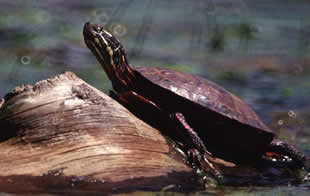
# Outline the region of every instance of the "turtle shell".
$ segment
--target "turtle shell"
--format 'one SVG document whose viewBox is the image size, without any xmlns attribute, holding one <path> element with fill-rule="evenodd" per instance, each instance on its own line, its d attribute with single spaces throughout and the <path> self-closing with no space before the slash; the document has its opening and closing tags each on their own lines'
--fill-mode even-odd
<svg viewBox="0 0 310 196">
<path fill-rule="evenodd" d="M 170 112 L 180 112 L 184 114 L 189 123 L 203 140 L 207 140 L 206 145 L 209 150 L 210 148 L 208 145 L 214 146 L 214 150 L 220 154 L 225 154 L 225 151 L 230 150 L 235 153 L 239 154 L 239 152 L 250 153 L 262 153 L 273 139 L 274 135 L 270 129 L 266 126 L 251 108 L 236 96 L 214 83 L 204 78 L 186 73 L 157 67 L 146 67 L 134 66 L 133 68 L 143 79 L 138 81 L 140 88 L 136 88 L 135 91 L 154 102 L 166 111 Z M 222 145 L 217 144 L 222 141 Z"/>
<path fill-rule="evenodd" d="M 240 122 L 240 123 L 247 124 L 251 126 L 268 132 L 272 132 L 260 119 L 254 111 L 246 104 L 236 96 L 226 90 L 213 82 L 201 77 L 193 75 L 183 72 L 156 67 L 141 67 L 135 66 L 135 70 L 141 74 L 147 79 L 163 88 L 173 92 L 178 95 L 209 109 L 222 115 Z"/>
</svg>

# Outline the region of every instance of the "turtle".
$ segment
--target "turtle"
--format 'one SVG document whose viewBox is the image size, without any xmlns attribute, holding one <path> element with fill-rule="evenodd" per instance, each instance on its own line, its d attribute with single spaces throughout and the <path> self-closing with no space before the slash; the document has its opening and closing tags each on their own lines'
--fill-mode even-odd
<svg viewBox="0 0 310 196">
<path fill-rule="evenodd" d="M 95 56 L 105 71 L 112 84 L 111 96 L 127 107 L 131 111 L 153 126 L 160 128 L 164 134 L 175 140 L 190 158 L 192 164 L 199 168 L 202 163 L 206 164 L 209 171 L 216 176 L 221 176 L 221 172 L 209 161 L 210 157 L 217 157 L 234 162 L 241 163 L 250 160 L 257 160 L 266 155 L 271 156 L 276 155 L 277 158 L 290 157 L 286 160 L 293 160 L 294 164 L 303 165 L 307 157 L 293 146 L 277 139 L 274 132 L 268 127 L 263 122 L 253 110 L 238 97 L 208 79 L 195 75 L 165 68 L 149 66 L 133 66 L 129 64 L 124 47 L 114 35 L 99 25 L 88 22 L 84 25 L 83 34 L 85 43 Z"/>
</svg>

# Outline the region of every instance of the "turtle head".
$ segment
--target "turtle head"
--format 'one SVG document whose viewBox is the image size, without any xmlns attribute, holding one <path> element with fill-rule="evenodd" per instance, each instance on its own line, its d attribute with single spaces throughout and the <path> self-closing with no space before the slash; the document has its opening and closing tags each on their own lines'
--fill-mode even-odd
<svg viewBox="0 0 310 196">
<path fill-rule="evenodd" d="M 104 69 L 110 80 L 113 82 L 122 81 L 120 82 L 125 83 L 123 74 L 126 69 L 130 69 L 127 61 L 126 56 L 124 49 L 122 45 L 111 33 L 107 31 L 102 27 L 98 25 L 87 22 L 84 26 L 83 32 L 84 40 L 87 46 L 92 52 L 96 57 Z"/>
</svg>

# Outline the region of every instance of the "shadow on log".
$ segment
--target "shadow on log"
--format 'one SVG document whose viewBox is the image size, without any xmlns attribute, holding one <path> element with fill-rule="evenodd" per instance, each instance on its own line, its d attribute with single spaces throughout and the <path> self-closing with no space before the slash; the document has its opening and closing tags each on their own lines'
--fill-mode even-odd
<svg viewBox="0 0 310 196">
<path fill-rule="evenodd" d="M 173 190 L 190 186 L 197 186 L 196 179 L 192 169 L 185 164 L 181 155 L 171 148 L 166 139 L 156 130 L 135 117 L 126 109 L 108 96 L 86 83 L 70 72 L 52 78 L 33 85 L 25 85 L 18 87 L 12 92 L 5 96 L 0 105 L 0 124 L 1 128 L 0 145 L 0 192 L 30 193 L 63 192 L 81 191 L 85 192 L 125 192 L 137 189 L 144 190 L 160 190 L 168 185 L 174 184 Z"/>
</svg>

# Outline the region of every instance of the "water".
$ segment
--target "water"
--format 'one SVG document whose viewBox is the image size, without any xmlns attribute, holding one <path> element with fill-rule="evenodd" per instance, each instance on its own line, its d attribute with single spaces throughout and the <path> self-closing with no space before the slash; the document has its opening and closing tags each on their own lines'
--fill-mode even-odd
<svg viewBox="0 0 310 196">
<path fill-rule="evenodd" d="M 271 1 L 264 0 L 240 1 L 224 0 L 219 1 L 203 0 L 190 1 L 180 0 L 152 0 L 144 1 L 140 0 L 72 1 L 66 1 L 56 0 L 47 2 L 43 1 L 0 0 L 0 36 L 1 40 L 0 67 L 0 98 L 14 87 L 23 83 L 33 83 L 51 76 L 69 70 L 74 72 L 89 83 L 102 90 L 107 91 L 111 86 L 104 72 L 84 44 L 82 33 L 82 28 L 85 22 L 90 21 L 103 25 L 117 36 L 125 46 L 131 65 L 162 66 L 201 75 L 215 81 L 240 97 L 247 103 L 253 107 L 266 123 L 284 140 L 294 144 L 310 155 L 310 105 L 309 101 L 310 93 L 310 58 L 309 54 L 310 46 L 310 3 L 306 1 L 282 0 Z M 253 190 L 254 194 L 286 194 L 287 187 L 275 187 L 268 190 L 259 191 Z M 292 190 L 302 194 L 310 189 L 302 187 L 288 187 Z M 224 193 L 243 195 L 245 190 L 235 192 L 228 188 Z"/>
</svg>

